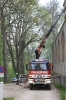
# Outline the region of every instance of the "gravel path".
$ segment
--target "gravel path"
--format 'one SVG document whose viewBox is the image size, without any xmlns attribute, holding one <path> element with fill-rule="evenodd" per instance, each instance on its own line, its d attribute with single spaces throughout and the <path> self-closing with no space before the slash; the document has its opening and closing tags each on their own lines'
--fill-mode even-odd
<svg viewBox="0 0 66 100">
<path fill-rule="evenodd" d="M 17 85 L 14 83 L 10 84 L 5 84 L 4 87 L 3 94 L 4 98 L 9 97 L 14 97 L 15 99 L 13 100 L 25 100 L 29 99 L 30 100 L 60 100 L 59 93 L 55 88 L 54 86 L 53 88 L 53 85 L 51 90 L 39 89 L 31 90 L 30 91 L 28 87 L 24 88 L 23 83 L 22 86 L 18 85 Z"/>
</svg>

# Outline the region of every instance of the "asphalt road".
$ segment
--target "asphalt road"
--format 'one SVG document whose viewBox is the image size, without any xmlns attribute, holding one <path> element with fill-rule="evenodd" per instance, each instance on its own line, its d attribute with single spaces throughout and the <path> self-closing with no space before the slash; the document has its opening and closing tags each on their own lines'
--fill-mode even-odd
<svg viewBox="0 0 66 100">
<path fill-rule="evenodd" d="M 7 97 L 14 97 L 15 99 L 16 100 L 60 100 L 59 92 L 57 91 L 55 87 L 54 88 L 53 85 L 51 90 L 48 90 L 44 88 L 35 88 L 34 90 L 30 90 L 28 87 L 24 88 L 23 84 L 22 86 L 18 85 L 17 85 L 13 83 L 13 84 L 4 85 L 4 94 L 3 92 L 4 98 Z"/>
</svg>

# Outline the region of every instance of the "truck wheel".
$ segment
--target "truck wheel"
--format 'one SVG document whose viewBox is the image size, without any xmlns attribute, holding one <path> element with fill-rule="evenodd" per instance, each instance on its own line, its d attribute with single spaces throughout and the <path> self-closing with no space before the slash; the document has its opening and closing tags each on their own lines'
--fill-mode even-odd
<svg viewBox="0 0 66 100">
<path fill-rule="evenodd" d="M 51 85 L 48 85 L 48 90 L 51 90 Z"/>
<path fill-rule="evenodd" d="M 34 85 L 30 84 L 30 90 L 33 90 L 33 86 Z"/>
</svg>

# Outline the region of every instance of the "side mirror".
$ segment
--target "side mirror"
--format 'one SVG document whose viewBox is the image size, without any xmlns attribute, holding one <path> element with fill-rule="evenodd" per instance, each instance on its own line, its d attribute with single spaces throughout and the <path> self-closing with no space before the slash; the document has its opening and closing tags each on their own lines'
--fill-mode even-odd
<svg viewBox="0 0 66 100">
<path fill-rule="evenodd" d="M 26 69 L 28 72 L 28 64 L 26 64 Z"/>
</svg>

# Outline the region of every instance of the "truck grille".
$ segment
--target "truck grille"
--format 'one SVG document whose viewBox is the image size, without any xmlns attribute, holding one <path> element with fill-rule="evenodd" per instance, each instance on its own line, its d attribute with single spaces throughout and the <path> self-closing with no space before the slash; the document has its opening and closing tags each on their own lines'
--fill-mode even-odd
<svg viewBox="0 0 66 100">
<path fill-rule="evenodd" d="M 37 74 L 37 78 L 41 78 L 43 77 L 39 74 L 38 76 Z"/>
</svg>

